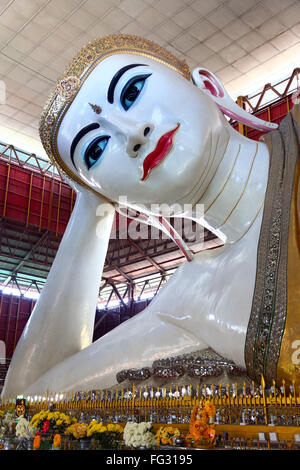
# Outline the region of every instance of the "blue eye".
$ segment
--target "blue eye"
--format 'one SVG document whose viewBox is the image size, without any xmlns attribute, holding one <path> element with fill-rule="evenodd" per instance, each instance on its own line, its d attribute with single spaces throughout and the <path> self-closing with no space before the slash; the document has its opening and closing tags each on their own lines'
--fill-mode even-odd
<svg viewBox="0 0 300 470">
<path fill-rule="evenodd" d="M 94 139 L 88 146 L 84 154 L 83 158 L 88 170 L 96 164 L 99 160 L 103 154 L 106 147 L 109 139 L 110 139 L 110 136 L 102 136 Z"/>
<path fill-rule="evenodd" d="M 121 93 L 120 99 L 121 103 L 121 104 L 125 110 L 126 111 L 130 108 L 137 98 L 142 90 L 144 86 L 146 79 L 152 74 L 144 74 L 146 75 L 142 75 L 136 76 L 129 80 L 124 87 Z"/>
</svg>

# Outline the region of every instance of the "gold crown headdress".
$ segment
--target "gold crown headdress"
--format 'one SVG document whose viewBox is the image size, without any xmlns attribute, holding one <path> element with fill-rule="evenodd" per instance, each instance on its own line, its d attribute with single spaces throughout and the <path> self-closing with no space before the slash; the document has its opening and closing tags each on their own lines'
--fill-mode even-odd
<svg viewBox="0 0 300 470">
<path fill-rule="evenodd" d="M 100 62 L 111 55 L 122 53 L 127 53 L 136 54 L 153 59 L 169 67 L 183 75 L 186 79 L 190 80 L 190 70 L 188 66 L 185 62 L 179 60 L 164 48 L 149 40 L 132 35 L 124 34 L 113 34 L 90 42 L 85 46 L 71 62 L 48 99 L 41 117 L 40 124 L 40 137 L 45 150 L 51 161 L 68 177 L 84 186 L 86 186 L 67 166 L 59 154 L 57 147 L 57 136 L 60 124 L 63 118 L 84 82 L 89 75 Z"/>
</svg>

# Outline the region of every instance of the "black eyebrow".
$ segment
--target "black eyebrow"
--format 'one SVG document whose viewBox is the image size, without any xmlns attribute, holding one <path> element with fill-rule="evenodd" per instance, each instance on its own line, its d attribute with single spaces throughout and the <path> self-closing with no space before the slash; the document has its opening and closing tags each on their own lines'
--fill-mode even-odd
<svg viewBox="0 0 300 470">
<path fill-rule="evenodd" d="M 142 66 L 146 66 L 146 64 L 131 64 L 122 68 L 115 74 L 110 83 L 107 96 L 108 102 L 112 104 L 114 99 L 114 91 L 117 84 L 117 83 L 123 74 L 128 70 L 135 67 Z"/>
<path fill-rule="evenodd" d="M 96 129 L 100 127 L 100 124 L 96 123 L 93 123 L 86 126 L 79 131 L 74 138 L 72 142 L 70 150 L 70 154 L 71 160 L 73 164 L 77 171 L 77 168 L 74 162 L 74 155 L 75 149 L 78 143 L 84 135 L 85 135 L 92 130 Z"/>
</svg>

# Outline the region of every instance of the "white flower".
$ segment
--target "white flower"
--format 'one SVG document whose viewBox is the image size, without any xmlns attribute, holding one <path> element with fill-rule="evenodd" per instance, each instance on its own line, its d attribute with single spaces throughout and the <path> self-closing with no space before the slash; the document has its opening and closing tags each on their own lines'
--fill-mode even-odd
<svg viewBox="0 0 300 470">
<path fill-rule="evenodd" d="M 25 439 L 29 439 L 33 437 L 37 431 L 37 428 L 30 426 L 29 422 L 22 416 L 21 416 L 16 426 L 16 437 L 19 437 Z"/>
<path fill-rule="evenodd" d="M 152 424 L 148 422 L 143 422 L 141 423 L 127 423 L 124 429 L 123 439 L 126 445 L 130 447 L 132 446 L 135 447 L 144 446 L 150 448 L 154 446 L 156 441 L 155 440 L 155 435 L 151 432 Z"/>
</svg>

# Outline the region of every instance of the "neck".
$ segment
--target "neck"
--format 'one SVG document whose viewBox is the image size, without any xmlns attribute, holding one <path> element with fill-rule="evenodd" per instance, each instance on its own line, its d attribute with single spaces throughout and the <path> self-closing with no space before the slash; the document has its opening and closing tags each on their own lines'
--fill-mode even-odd
<svg viewBox="0 0 300 470">
<path fill-rule="evenodd" d="M 216 235 L 225 243 L 233 243 L 243 237 L 259 217 L 262 211 L 267 184 L 269 163 L 269 154 L 266 144 L 248 139 L 233 129 L 226 120 L 225 125 L 217 136 L 212 139 L 212 152 L 210 160 L 198 182 L 189 195 L 189 200 L 193 205 L 193 218 Z"/>
</svg>

